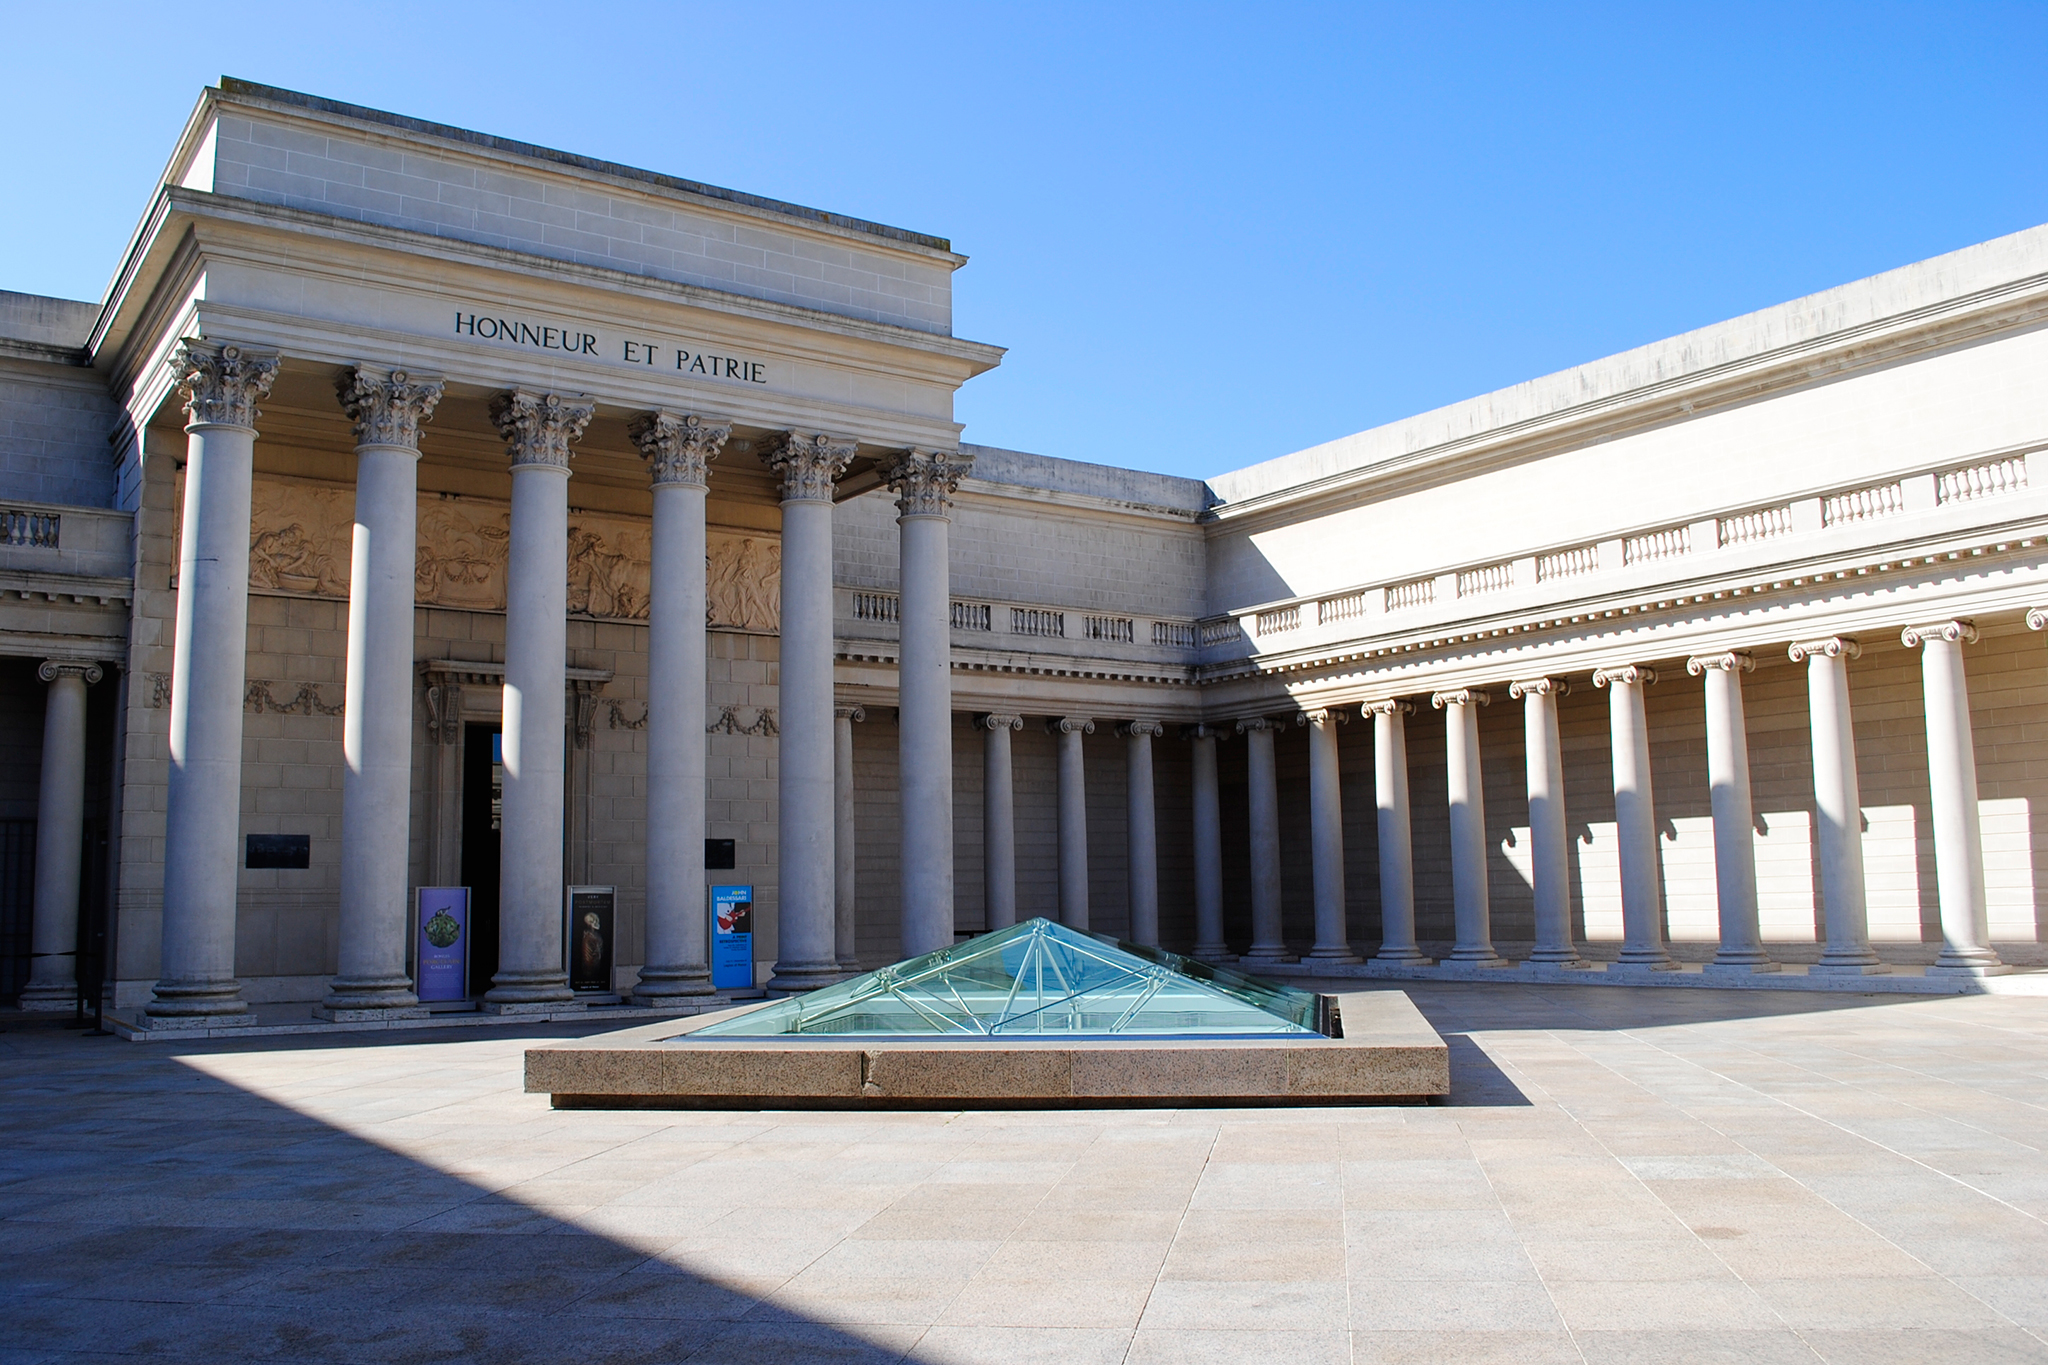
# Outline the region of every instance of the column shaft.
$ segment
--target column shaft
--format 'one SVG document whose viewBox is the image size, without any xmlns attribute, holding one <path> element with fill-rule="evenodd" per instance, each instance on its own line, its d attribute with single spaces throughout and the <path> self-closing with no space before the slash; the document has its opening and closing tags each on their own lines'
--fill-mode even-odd
<svg viewBox="0 0 2048 1365">
<path fill-rule="evenodd" d="M 1129 936 L 1136 944 L 1159 946 L 1156 816 L 1154 795 L 1152 739 L 1164 731 L 1156 722 L 1134 721 L 1118 727 L 1126 739 Z"/>
<path fill-rule="evenodd" d="M 899 769 L 901 785 L 902 954 L 906 959 L 953 945 L 955 938 L 954 901 L 948 519 L 944 515 L 907 513 L 899 518 L 901 537 Z"/>
<path fill-rule="evenodd" d="M 1222 894 L 1220 797 L 1217 770 L 1217 734 L 1208 726 L 1197 726 L 1191 747 L 1196 939 L 1193 956 L 1206 961 L 1233 961 L 1224 933 Z"/>
<path fill-rule="evenodd" d="M 1015 848 L 1014 795 L 1011 734 L 1023 724 L 1019 716 L 990 714 L 977 719 L 984 730 L 984 872 L 985 924 L 990 931 L 1011 927 L 1017 922 Z"/>
<path fill-rule="evenodd" d="M 86 770 L 86 687 L 102 675 L 98 665 L 46 661 L 38 672 L 47 684 L 38 809 L 30 975 L 18 1002 L 23 1010 L 62 1010 L 73 1008 L 79 988 L 77 952 Z"/>
<path fill-rule="evenodd" d="M 1295 961 L 1284 941 L 1278 797 L 1274 745 L 1275 723 L 1262 717 L 1239 722 L 1238 728 L 1247 738 L 1250 873 L 1251 877 L 1252 942 L 1242 959 L 1247 962 L 1270 963 Z"/>
<path fill-rule="evenodd" d="M 1610 690 L 1610 737 L 1624 929 L 1624 941 L 1615 966 L 1625 969 L 1677 970 L 1664 945 L 1661 882 L 1643 689 L 1655 680 L 1654 671 L 1636 665 L 1596 671 L 1594 683 Z"/>
<path fill-rule="evenodd" d="M 1333 710 L 1303 713 L 1309 731 L 1311 850 L 1314 902 L 1315 944 L 1308 958 L 1312 961 L 1350 963 L 1361 960 L 1349 943 L 1345 878 L 1340 760 L 1337 730 L 1344 714 Z"/>
<path fill-rule="evenodd" d="M 1367 704 L 1374 721 L 1375 783 L 1379 877 L 1381 897 L 1381 946 L 1373 961 L 1394 965 L 1432 965 L 1433 961 L 1423 954 L 1416 941 L 1411 820 L 1405 742 L 1405 716 L 1412 707 L 1399 699 Z"/>
<path fill-rule="evenodd" d="M 1710 795 L 1714 832 L 1720 946 L 1708 971 L 1746 973 L 1775 971 L 1762 944 L 1757 898 L 1752 805 L 1740 674 L 1753 668 L 1753 659 L 1747 654 L 1729 653 L 1690 659 L 1687 670 L 1704 678 Z"/>
<path fill-rule="evenodd" d="M 238 347 L 192 341 L 184 343 L 174 362 L 188 399 L 188 440 L 169 720 L 161 974 L 146 1012 L 152 1021 L 249 1019 L 234 976 L 252 465 L 257 401 L 267 392 L 279 366 L 275 356 L 255 356 Z"/>
<path fill-rule="evenodd" d="M 1557 679 L 1542 678 L 1512 683 L 1510 692 L 1524 701 L 1525 748 L 1533 882 L 1534 940 L 1529 962 L 1571 967 L 1588 966 L 1578 953 L 1572 936 L 1568 855 L 1569 849 L 1556 701 L 1568 689 Z"/>
<path fill-rule="evenodd" d="M 1487 694 L 1470 690 L 1434 694 L 1432 702 L 1446 711 L 1446 745 L 1456 941 L 1448 961 L 1488 967 L 1502 967 L 1510 965 L 1494 951 L 1490 934 L 1490 891 L 1481 758 L 1477 719 L 1478 707 L 1489 700 Z"/>
<path fill-rule="evenodd" d="M 1819 962 L 1810 970 L 1823 973 L 1876 974 L 1888 971 L 1870 947 L 1859 791 L 1846 664 L 1861 652 L 1854 641 L 1832 638 L 1792 645 L 1790 655 L 1794 662 L 1807 661 L 1815 807 L 1815 837 L 1820 866 L 1822 904 L 1826 941 Z"/>
<path fill-rule="evenodd" d="M 857 973 L 859 964 L 857 933 L 857 839 L 853 761 L 853 725 L 864 720 L 864 707 L 840 706 L 835 707 L 834 752 L 835 846 L 835 957 L 842 970 Z"/>
<path fill-rule="evenodd" d="M 1931 972 L 1978 976 L 2007 972 L 1991 946 L 1976 767 L 1962 646 L 1977 639 L 1975 628 L 1969 622 L 1953 621 L 1906 630 L 1902 636 L 1905 645 L 1922 647 L 1923 688 L 1938 896 L 1944 944 Z"/>
<path fill-rule="evenodd" d="M 1068 717 L 1050 721 L 1048 725 L 1058 737 L 1057 812 L 1058 834 L 1059 909 L 1061 923 L 1085 931 L 1089 929 L 1089 893 L 1088 844 L 1083 737 L 1095 729 L 1091 719 Z"/>
<path fill-rule="evenodd" d="M 708 467 L 729 438 L 730 424 L 657 410 L 634 418 L 628 432 L 651 467 L 653 505 L 648 638 L 646 904 L 644 959 L 634 993 L 634 1002 L 650 1006 L 711 992 L 705 859 L 708 697 L 706 547 Z"/>
</svg>

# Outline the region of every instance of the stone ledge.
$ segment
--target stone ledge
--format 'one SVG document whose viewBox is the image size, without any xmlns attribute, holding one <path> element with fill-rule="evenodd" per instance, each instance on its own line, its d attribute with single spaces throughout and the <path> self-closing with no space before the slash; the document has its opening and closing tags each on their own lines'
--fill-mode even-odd
<svg viewBox="0 0 2048 1365">
<path fill-rule="evenodd" d="M 1417 1101 L 1449 1093 L 1448 1047 L 1401 991 L 1370 991 L 1340 996 L 1345 1037 L 1333 1039 L 1151 1040 L 801 1038 L 689 1040 L 688 1033 L 727 1015 L 726 1011 L 527 1050 L 525 1089 L 551 1095 L 555 1108 L 840 1108 L 1079 1107 L 1170 1105 L 1290 1105 Z"/>
</svg>

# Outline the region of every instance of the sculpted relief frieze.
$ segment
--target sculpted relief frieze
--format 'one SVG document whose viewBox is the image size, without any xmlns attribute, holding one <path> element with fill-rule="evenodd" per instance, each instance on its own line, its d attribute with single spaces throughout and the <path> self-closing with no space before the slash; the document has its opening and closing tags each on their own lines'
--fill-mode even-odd
<svg viewBox="0 0 2048 1365">
<path fill-rule="evenodd" d="M 353 491 L 335 486 L 259 477 L 252 490 L 250 584 L 253 589 L 339 598 L 347 597 L 353 520 Z M 422 494 L 419 505 L 415 592 L 419 603 L 461 609 L 504 609 L 510 509 L 491 500 Z M 594 512 L 575 512 L 570 519 L 568 551 L 568 610 L 617 621 L 647 619 L 650 588 L 651 526 L 645 520 Z M 712 530 L 707 533 L 708 624 L 753 632 L 778 632 L 781 544 L 776 536 Z"/>
</svg>

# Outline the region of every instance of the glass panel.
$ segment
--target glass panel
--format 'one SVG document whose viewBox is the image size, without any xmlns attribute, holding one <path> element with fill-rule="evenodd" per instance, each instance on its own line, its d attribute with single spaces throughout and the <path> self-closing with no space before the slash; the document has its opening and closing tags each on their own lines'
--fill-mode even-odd
<svg viewBox="0 0 2048 1365">
<path fill-rule="evenodd" d="M 802 996 L 794 997 L 693 1031 L 682 1039 L 779 1036 L 1110 1037 L 1223 1038 L 1257 1036 L 1318 1036 L 1319 996 L 1166 952 L 1090 935 L 1038 918 Z"/>
</svg>

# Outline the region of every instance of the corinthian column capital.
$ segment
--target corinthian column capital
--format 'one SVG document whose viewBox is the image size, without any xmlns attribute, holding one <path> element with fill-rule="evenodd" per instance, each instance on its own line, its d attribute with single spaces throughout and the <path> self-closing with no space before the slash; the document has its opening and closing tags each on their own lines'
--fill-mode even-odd
<svg viewBox="0 0 2048 1365">
<path fill-rule="evenodd" d="M 972 468 L 973 458 L 958 452 L 911 448 L 898 451 L 884 459 L 879 471 L 892 491 L 898 494 L 897 503 L 901 517 L 925 516 L 942 517 L 947 515 L 959 482 Z"/>
<path fill-rule="evenodd" d="M 1628 664 L 1596 670 L 1592 678 L 1595 688 L 1605 688 L 1615 684 L 1628 685 L 1648 685 L 1657 682 L 1657 675 L 1653 669 L 1645 665 Z"/>
<path fill-rule="evenodd" d="M 629 425 L 628 434 L 650 465 L 652 485 L 682 484 L 702 487 L 708 483 L 708 463 L 717 457 L 731 435 L 731 424 L 693 414 L 677 414 L 662 409 L 639 414 Z"/>
<path fill-rule="evenodd" d="M 854 457 L 858 445 L 852 438 L 784 431 L 770 434 L 759 447 L 759 457 L 780 479 L 782 501 L 804 501 L 831 502 L 833 486 Z"/>
<path fill-rule="evenodd" d="M 570 399 L 553 393 L 535 394 L 521 389 L 498 393 L 489 407 L 492 420 L 507 444 L 513 467 L 545 466 L 568 470 L 571 457 L 570 444 L 579 439 L 594 414 L 595 402 L 586 396 Z"/>
<path fill-rule="evenodd" d="M 335 383 L 339 402 L 352 423 L 357 445 L 393 446 L 417 451 L 419 425 L 429 420 L 443 394 L 445 382 L 437 377 L 411 375 L 406 370 L 358 365 L 342 372 Z"/>
<path fill-rule="evenodd" d="M 1916 648 L 1925 642 L 1937 639 L 1953 644 L 1967 644 L 1976 643 L 1979 637 L 1974 624 L 1968 620 L 1954 619 L 1926 625 L 1907 627 L 1902 633 L 1902 643 L 1909 648 Z"/>
<path fill-rule="evenodd" d="M 255 404 L 269 392 L 279 370 L 281 359 L 275 352 L 255 351 L 233 344 L 188 338 L 180 342 L 170 361 L 177 386 L 185 395 L 188 426 L 216 425 L 253 429 L 260 413 Z"/>
</svg>

